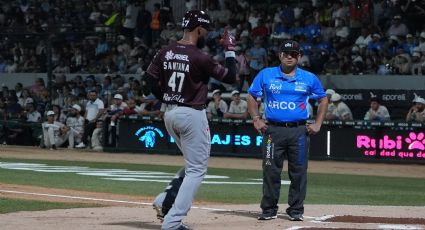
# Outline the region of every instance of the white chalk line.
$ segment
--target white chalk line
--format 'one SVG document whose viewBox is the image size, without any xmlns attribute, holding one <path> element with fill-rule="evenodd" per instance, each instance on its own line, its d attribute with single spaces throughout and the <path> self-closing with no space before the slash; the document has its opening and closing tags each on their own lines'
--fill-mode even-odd
<svg viewBox="0 0 425 230">
<path fill-rule="evenodd" d="M 415 225 L 397 224 L 381 224 L 377 226 L 379 227 L 377 228 L 382 229 L 390 229 L 399 230 L 397 229 L 404 230 L 417 230 L 424 229 L 420 227 Z"/>
<path fill-rule="evenodd" d="M 43 193 L 28 192 L 9 190 L 4 190 L 0 189 L 0 193 L 6 193 L 17 194 L 30 195 L 37 196 L 52 197 L 69 199 L 78 200 L 94 201 L 105 202 L 117 203 L 132 204 L 137 205 L 152 206 L 152 203 L 143 202 L 131 201 L 122 200 L 110 199 L 95 198 L 89 197 L 74 196 L 64 195 L 53 194 Z M 209 211 L 223 212 L 240 213 L 253 213 L 253 214 L 257 213 L 259 214 L 260 213 L 256 211 L 240 210 L 225 209 L 217 208 L 211 208 L 207 207 L 193 206 L 192 209 L 197 209 Z M 316 219 L 321 217 L 305 216 L 303 217 L 306 219 Z M 279 214 L 279 216 L 285 216 L 280 214 Z"/>
<path fill-rule="evenodd" d="M 139 205 L 152 206 L 152 203 L 121 200 L 110 199 L 106 199 L 86 197 L 74 196 L 63 195 L 53 194 L 41 193 L 27 192 L 8 190 L 0 190 L 0 192 L 7 193 L 19 194 L 39 196 L 53 197 L 71 199 L 80 200 L 97 201 L 106 202 L 119 203 L 132 204 Z M 422 227 L 411 225 L 378 225 L 380 229 L 424 229 Z M 227 212 L 251 212 L 249 211 L 234 210 L 228 209 L 212 208 L 195 206 L 191 208 L 210 211 Z M 334 215 L 324 215 L 326 216 L 318 217 L 308 216 L 304 216 L 305 219 L 314 219 L 309 222 L 319 223 L 323 223 L 328 219 L 334 217 Z M 293 226 L 285 230 L 296 230 L 304 228 L 308 228 L 310 226 Z"/>
<path fill-rule="evenodd" d="M 108 199 L 95 198 L 87 197 L 74 196 L 62 195 L 53 194 L 41 193 L 28 192 L 9 190 L 1 190 L 0 188 L 0 192 L 17 194 L 30 195 L 38 196 L 53 197 L 71 199 L 80 200 L 97 201 L 106 202 L 119 203 L 132 204 L 139 205 L 152 206 L 152 203 L 143 202 L 129 201 L 122 200 Z M 203 207 L 201 207 L 193 206 L 192 208 L 211 211 L 230 212 L 236 212 L 235 210 L 225 209 Z"/>
</svg>

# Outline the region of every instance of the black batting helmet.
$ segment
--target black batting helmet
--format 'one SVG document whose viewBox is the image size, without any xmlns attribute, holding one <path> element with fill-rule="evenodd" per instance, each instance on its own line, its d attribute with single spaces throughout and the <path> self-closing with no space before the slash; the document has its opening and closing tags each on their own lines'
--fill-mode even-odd
<svg viewBox="0 0 425 230">
<path fill-rule="evenodd" d="M 189 29 L 190 31 L 194 29 L 199 26 L 203 27 L 207 30 L 212 30 L 212 25 L 210 17 L 204 11 L 196 10 L 190 10 L 192 11 L 187 11 L 184 16 L 182 22 L 182 28 L 185 29 Z"/>
</svg>

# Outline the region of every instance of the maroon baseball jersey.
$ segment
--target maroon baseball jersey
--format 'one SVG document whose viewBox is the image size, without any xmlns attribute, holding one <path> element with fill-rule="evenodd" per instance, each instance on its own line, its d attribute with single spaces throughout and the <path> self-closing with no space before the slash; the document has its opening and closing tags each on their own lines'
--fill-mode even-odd
<svg viewBox="0 0 425 230">
<path fill-rule="evenodd" d="M 169 104 L 176 104 L 176 103 L 188 105 L 205 105 L 207 100 L 209 78 L 212 77 L 221 81 L 225 76 L 227 71 L 224 66 L 220 65 L 217 61 L 213 60 L 212 56 L 205 53 L 193 45 L 185 45 L 174 42 L 158 52 L 149 66 L 147 72 L 154 77 L 158 78 L 161 90 L 163 95 L 162 102 Z"/>
</svg>

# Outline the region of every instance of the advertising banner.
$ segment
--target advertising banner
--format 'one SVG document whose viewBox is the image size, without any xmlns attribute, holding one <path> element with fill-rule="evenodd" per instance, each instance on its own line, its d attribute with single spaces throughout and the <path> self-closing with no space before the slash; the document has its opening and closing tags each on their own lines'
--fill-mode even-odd
<svg viewBox="0 0 425 230">
<path fill-rule="evenodd" d="M 323 160 L 328 159 L 335 160 L 368 161 L 414 163 L 425 163 L 425 132 L 422 124 L 417 123 L 375 122 L 359 121 L 355 122 L 327 121 L 322 126 L 321 132 L 311 137 L 309 153 L 310 159 Z M 155 153 L 181 154 L 173 139 L 168 133 L 162 121 L 155 121 L 143 119 L 132 119 L 124 118 L 119 121 L 119 138 L 117 142 L 117 149 L 124 151 Z M 210 123 L 211 139 L 211 156 L 228 156 L 254 158 L 261 158 L 261 147 L 263 139 L 253 127 L 251 122 L 242 122 L 228 121 L 224 122 L 214 121 Z"/>
</svg>

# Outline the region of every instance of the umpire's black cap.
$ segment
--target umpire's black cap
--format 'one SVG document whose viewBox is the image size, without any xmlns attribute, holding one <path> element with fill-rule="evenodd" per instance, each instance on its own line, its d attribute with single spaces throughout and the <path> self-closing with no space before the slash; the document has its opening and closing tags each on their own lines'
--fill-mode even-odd
<svg viewBox="0 0 425 230">
<path fill-rule="evenodd" d="M 300 46 L 298 42 L 294 40 L 293 40 L 288 39 L 283 41 L 281 46 L 280 47 L 280 52 L 289 52 L 294 51 L 298 53 L 300 53 Z"/>
<path fill-rule="evenodd" d="M 188 29 L 191 31 L 197 27 L 200 26 L 204 28 L 209 31 L 213 30 L 212 29 L 212 25 L 210 17 L 204 11 L 196 10 L 190 10 L 192 11 L 187 11 L 184 16 L 182 22 L 182 28 L 184 29 Z"/>
</svg>

